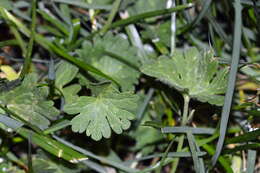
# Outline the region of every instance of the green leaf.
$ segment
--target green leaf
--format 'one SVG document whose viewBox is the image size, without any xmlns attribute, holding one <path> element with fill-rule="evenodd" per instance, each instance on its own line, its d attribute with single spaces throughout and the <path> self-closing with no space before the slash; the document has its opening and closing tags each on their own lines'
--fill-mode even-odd
<svg viewBox="0 0 260 173">
<path fill-rule="evenodd" d="M 76 76 L 79 70 L 76 66 L 72 64 L 65 61 L 60 61 L 62 62 L 58 64 L 56 72 L 55 86 L 59 88 L 60 89 L 61 89 L 67 84 L 73 80 Z"/>
<path fill-rule="evenodd" d="M 47 100 L 48 93 L 45 89 L 47 88 L 38 88 L 37 85 L 37 76 L 34 74 L 29 74 L 31 75 L 27 75 L 21 85 L 7 92 L 2 92 L 0 95 L 0 103 L 6 106 L 9 110 L 13 112 L 19 116 L 23 119 L 40 128 L 41 129 L 45 129 L 49 126 L 50 122 L 49 119 L 54 120 L 59 113 L 59 111 L 53 106 L 53 102 Z"/>
<path fill-rule="evenodd" d="M 11 10 L 12 8 L 12 2 L 9 0 L 1 0 L 0 2 L 0 6 L 8 10 Z"/>
<path fill-rule="evenodd" d="M 224 93 L 226 89 L 227 81 L 227 76 L 228 72 L 227 68 L 219 69 L 217 60 L 215 58 L 212 50 L 204 52 L 202 55 L 196 48 L 190 48 L 184 52 L 176 51 L 174 56 L 170 58 L 165 57 L 161 57 L 156 61 L 149 64 L 145 64 L 141 69 L 142 72 L 150 76 L 156 77 L 163 82 L 169 85 L 174 87 L 178 90 L 182 92 L 187 92 L 189 96 L 198 100 L 202 102 L 208 102 L 211 104 L 222 105 L 224 101 L 224 96 L 220 95 Z"/>
<path fill-rule="evenodd" d="M 137 107 L 138 97 L 128 92 L 120 93 L 115 88 L 110 85 L 103 90 L 97 97 L 83 96 L 79 97 L 75 102 L 67 104 L 66 103 L 63 110 L 69 114 L 77 114 L 71 121 L 73 131 L 81 133 L 85 131 L 87 136 L 91 136 L 95 140 L 100 140 L 102 137 L 109 138 L 111 134 L 111 128 L 118 134 L 122 133 L 122 131 L 128 129 L 130 126 L 130 121 L 136 117 L 133 113 Z"/>
<path fill-rule="evenodd" d="M 140 57 L 137 56 L 137 52 L 138 50 L 134 47 L 130 46 L 128 40 L 119 35 L 115 36 L 109 31 L 104 37 L 96 36 L 93 41 L 93 44 L 87 41 L 83 43 L 82 49 L 77 51 L 81 58 L 86 62 L 91 64 L 104 73 L 110 76 L 118 81 L 121 86 L 123 91 L 132 90 L 134 89 L 134 84 L 138 83 L 138 78 L 140 74 L 134 67 L 138 68 L 139 66 Z M 95 75 L 98 80 L 103 80 L 99 76 Z"/>
<path fill-rule="evenodd" d="M 48 154 L 41 150 L 39 151 L 38 151 L 36 156 L 33 159 L 33 168 L 34 172 L 39 173 L 77 173 L 81 171 L 74 165 L 68 163 L 63 160 L 59 160 L 55 159 Z"/>
<path fill-rule="evenodd" d="M 157 10 L 164 9 L 165 9 L 167 0 L 139 0 L 133 5 L 135 6 L 130 7 L 129 10 L 128 10 L 131 15 L 134 15 L 143 13 Z"/>
</svg>

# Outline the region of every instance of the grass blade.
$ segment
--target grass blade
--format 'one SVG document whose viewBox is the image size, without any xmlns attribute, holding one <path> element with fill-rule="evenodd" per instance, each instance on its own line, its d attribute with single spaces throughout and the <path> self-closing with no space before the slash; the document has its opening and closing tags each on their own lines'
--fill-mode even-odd
<svg viewBox="0 0 260 173">
<path fill-rule="evenodd" d="M 74 44 L 78 36 L 80 31 L 81 25 L 80 19 L 73 19 L 72 21 L 72 25 L 70 30 L 69 39 L 69 43 L 70 45 Z"/>
<path fill-rule="evenodd" d="M 218 161 L 225 170 L 226 173 L 233 173 L 233 171 L 231 167 L 231 162 L 224 157 L 222 156 L 221 155 L 218 159 Z M 203 147 L 202 148 L 206 150 L 210 155 L 213 155 L 215 151 L 213 147 L 211 145 L 205 144 L 201 146 Z"/>
<path fill-rule="evenodd" d="M 69 32 L 67 26 L 63 23 L 57 19 L 50 15 L 46 12 L 42 10 L 37 10 L 37 11 L 43 18 L 44 19 L 54 26 L 67 36 L 69 35 Z"/>
<path fill-rule="evenodd" d="M 176 35 L 182 34 L 190 30 L 196 26 L 206 14 L 210 5 L 212 1 L 213 0 L 204 0 L 202 9 L 198 16 L 189 24 L 185 26 L 182 28 L 179 29 L 181 30 L 178 30 L 176 34 L 178 34 Z"/>
<path fill-rule="evenodd" d="M 108 31 L 115 16 L 120 6 L 121 2 L 121 0 L 115 0 L 113 4 L 113 7 L 110 13 L 107 21 L 104 26 L 101 30 L 102 31 L 100 31 L 103 36 L 107 31 Z"/>
<path fill-rule="evenodd" d="M 18 129 L 24 125 L 24 123 L 22 123 L 11 118 L 5 115 L 0 114 L 0 122 L 4 124 L 8 127 L 13 128 L 11 129 L 16 130 Z"/>
<path fill-rule="evenodd" d="M 174 11 L 171 15 L 171 42 L 170 49 L 171 47 L 170 55 L 172 56 L 174 52 L 175 48 L 175 46 L 176 42 L 175 44 L 176 37 L 175 39 L 176 35 L 176 14 Z M 176 5 L 175 0 L 168 0 L 167 3 L 167 8 L 175 7 Z"/>
<path fill-rule="evenodd" d="M 134 24 L 131 24 L 129 25 L 125 28 L 126 32 L 129 37 L 130 41 L 132 44 L 133 45 L 138 48 L 138 53 L 141 58 L 140 59 L 140 60 L 143 65 L 146 61 L 147 63 L 147 54 L 144 48 L 144 46 L 142 42 L 141 38 Z M 124 13 L 120 13 L 121 18 L 124 19 L 128 18 L 129 17 L 129 13 L 127 11 Z"/>
<path fill-rule="evenodd" d="M 253 150 L 248 150 L 247 161 L 247 168 L 246 173 L 254 173 L 256 159 L 257 153 L 257 151 Z"/>
<path fill-rule="evenodd" d="M 54 132 L 64 128 L 72 124 L 70 122 L 69 120 L 64 120 L 50 127 L 43 132 L 45 135 L 46 133 L 46 135 Z"/>
<path fill-rule="evenodd" d="M 20 77 L 22 78 L 26 77 L 24 76 L 30 72 L 30 68 L 32 60 L 32 54 L 34 43 L 35 38 L 36 22 L 36 12 L 37 0 L 32 0 L 31 5 L 32 11 L 31 9 L 32 13 L 32 20 L 31 27 L 30 38 L 28 46 L 26 53 L 24 64 L 24 65 L 22 69 Z"/>
<path fill-rule="evenodd" d="M 35 34 L 35 41 L 43 47 L 51 52 L 53 52 L 60 56 L 60 58 L 61 58 L 73 64 L 74 64 L 83 70 L 87 72 L 89 71 L 114 82 L 117 86 L 120 86 L 118 82 L 111 77 L 105 74 L 98 69 L 93 66 L 86 63 L 82 61 L 75 58 L 62 49 L 58 47 L 48 40 L 41 35 L 39 34 Z M 5 17 L 6 20 L 9 20 L 16 25 L 17 28 L 28 37 L 30 37 L 30 33 L 29 29 L 25 27 L 25 26 L 10 13 L 5 9 L 1 7 L 0 8 L 0 12 L 3 17 Z"/>
<path fill-rule="evenodd" d="M 89 157 L 100 161 L 104 163 L 114 167 L 120 170 L 131 173 L 136 172 L 137 172 L 137 170 L 126 166 L 117 162 L 110 160 L 100 156 L 98 156 L 86 150 L 74 145 L 75 144 L 69 143 L 69 142 L 62 139 L 56 136 L 53 136 L 55 139 L 67 146 L 74 149 L 75 150 Z"/>
<path fill-rule="evenodd" d="M 205 171 L 200 167 L 200 163 L 199 158 L 197 154 L 195 143 L 195 140 L 191 132 L 192 131 L 188 131 L 187 133 L 187 137 L 190 148 L 190 150 L 192 154 L 193 161 L 195 166 L 194 168 L 195 168 L 196 173 L 202 173 Z"/>
<path fill-rule="evenodd" d="M 156 170 L 155 172 L 158 173 L 160 173 L 166 158 L 174 142 L 174 140 L 171 140 L 171 141 L 167 147 L 164 153 L 163 152 L 163 156 L 160 162 L 159 166 Z"/>
<path fill-rule="evenodd" d="M 111 10 L 112 8 L 112 6 L 110 5 L 97 5 L 89 4 L 83 1 L 79 0 L 72 0 L 74 1 L 70 0 L 53 0 L 54 2 L 63 3 L 70 5 L 77 6 L 81 8 L 92 9 L 98 9 Z"/>
<path fill-rule="evenodd" d="M 254 140 L 258 140 L 258 139 L 260 135 L 260 129 L 255 130 L 250 132 L 245 133 L 245 134 L 238 136 L 228 139 L 227 140 L 225 143 L 227 144 L 240 143 L 249 142 Z"/>
<path fill-rule="evenodd" d="M 235 23 L 234 30 L 232 59 L 231 68 L 228 81 L 228 86 L 225 97 L 224 105 L 222 110 L 220 126 L 220 136 L 217 145 L 216 152 L 212 159 L 212 164 L 215 165 L 218 158 L 221 153 L 224 142 L 227 127 L 231 108 L 233 95 L 235 86 L 236 76 L 238 68 L 239 60 L 240 56 L 241 40 L 242 17 L 241 15 L 242 7 L 240 3 L 240 0 L 235 0 L 234 6 L 235 8 Z"/>
<path fill-rule="evenodd" d="M 173 8 L 159 10 L 143 13 L 133 16 L 130 17 L 125 19 L 120 20 L 116 22 L 112 23 L 108 29 L 112 29 L 118 27 L 122 27 L 127 25 L 132 24 L 144 19 L 153 17 L 162 15 L 171 14 L 173 12 L 175 12 L 183 10 L 189 8 L 193 6 L 193 3 L 188 3 L 188 4 L 176 6 L 177 7 Z M 86 37 L 86 39 L 90 39 L 95 35 L 101 31 L 102 30 L 97 30 L 99 31 L 94 32 Z"/>
<path fill-rule="evenodd" d="M 208 128 L 197 128 L 197 127 L 195 128 L 186 126 L 182 126 L 180 127 L 165 127 L 161 129 L 162 133 L 184 133 L 191 132 L 193 134 L 214 134 L 215 130 L 216 129 Z"/>
</svg>

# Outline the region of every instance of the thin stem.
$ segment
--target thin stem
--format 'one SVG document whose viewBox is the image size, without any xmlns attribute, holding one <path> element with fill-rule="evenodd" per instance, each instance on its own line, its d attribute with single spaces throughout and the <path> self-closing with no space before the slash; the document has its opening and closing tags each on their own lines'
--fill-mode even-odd
<svg viewBox="0 0 260 173">
<path fill-rule="evenodd" d="M 30 38 L 28 46 L 26 53 L 24 65 L 21 73 L 21 78 L 24 78 L 25 75 L 29 73 L 30 69 L 30 67 L 32 60 L 31 58 L 32 54 L 33 47 L 35 36 L 36 20 L 36 3 L 37 5 L 36 1 L 38 0 L 33 0 L 32 3 L 32 16 L 31 31 Z"/>
<path fill-rule="evenodd" d="M 170 55 L 173 55 L 175 49 L 175 45 L 176 29 L 176 12 L 173 12 L 171 15 L 171 48 Z M 167 3 L 167 8 L 174 8 L 176 5 L 175 0 L 168 0 Z"/>
<path fill-rule="evenodd" d="M 186 124 L 188 121 L 188 114 L 189 104 L 190 98 L 187 94 L 183 94 L 184 102 L 183 112 L 182 117 L 181 126 L 187 125 Z M 179 138 L 177 147 L 177 151 L 175 152 L 180 152 L 182 149 L 184 141 L 184 135 L 181 135 Z M 179 158 L 177 158 L 173 160 L 171 173 L 175 173 L 177 169 L 179 161 Z"/>
<path fill-rule="evenodd" d="M 161 159 L 159 167 L 156 169 L 156 173 L 160 173 L 161 171 L 161 167 L 162 169 L 165 159 L 166 159 L 171 147 L 172 147 L 172 146 L 174 142 L 174 140 L 172 140 L 169 145 L 168 145 L 166 150 L 164 154 L 163 155 L 162 159 Z"/>
<path fill-rule="evenodd" d="M 121 0 L 115 0 L 114 4 L 113 2 L 113 7 L 108 19 L 104 27 L 102 28 L 101 33 L 102 35 L 106 33 L 110 27 L 115 16 L 120 6 Z"/>
</svg>

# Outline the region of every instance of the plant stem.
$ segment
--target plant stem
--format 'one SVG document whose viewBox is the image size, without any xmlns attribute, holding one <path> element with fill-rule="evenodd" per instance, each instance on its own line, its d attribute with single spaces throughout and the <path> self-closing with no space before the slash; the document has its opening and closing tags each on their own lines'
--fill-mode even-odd
<svg viewBox="0 0 260 173">
<path fill-rule="evenodd" d="M 121 0 L 115 0 L 114 4 L 113 2 L 113 7 L 108 19 L 105 25 L 101 30 L 101 33 L 102 35 L 106 33 L 110 27 L 115 16 L 120 6 Z"/>
<path fill-rule="evenodd" d="M 183 94 L 184 102 L 183 112 L 182 117 L 181 126 L 182 126 L 186 125 L 188 118 L 188 114 L 189 104 L 190 98 L 187 94 Z M 180 152 L 182 149 L 184 141 L 184 135 L 181 135 L 179 138 L 178 144 L 177 147 L 177 151 L 175 152 Z M 177 169 L 179 161 L 179 158 L 177 158 L 173 160 L 171 173 L 175 173 Z"/>
<path fill-rule="evenodd" d="M 24 78 L 26 74 L 28 74 L 30 70 L 30 67 L 32 59 L 31 57 L 32 55 L 33 46 L 35 37 L 36 21 L 36 3 L 37 5 L 36 1 L 38 0 L 33 0 L 32 3 L 32 18 L 31 31 L 30 38 L 28 46 L 26 53 L 24 65 L 21 73 L 21 78 Z"/>
</svg>

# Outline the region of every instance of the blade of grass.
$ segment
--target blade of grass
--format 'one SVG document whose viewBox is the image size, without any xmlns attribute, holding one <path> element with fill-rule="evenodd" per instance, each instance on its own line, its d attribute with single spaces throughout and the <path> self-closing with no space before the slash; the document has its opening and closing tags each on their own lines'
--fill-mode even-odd
<svg viewBox="0 0 260 173">
<path fill-rule="evenodd" d="M 71 5 L 81 7 L 79 8 L 92 9 L 98 9 L 111 10 L 112 8 L 112 6 L 110 5 L 101 5 L 89 4 L 83 1 L 77 0 L 53 0 L 54 2 L 63 3 Z"/>
<path fill-rule="evenodd" d="M 69 45 L 70 45 L 74 44 L 79 34 L 79 33 L 81 26 L 80 19 L 73 19 L 72 21 L 72 25 L 70 30 L 69 39 Z"/>
<path fill-rule="evenodd" d="M 232 44 L 231 40 L 230 40 L 225 32 L 222 28 L 216 21 L 217 20 L 213 20 L 215 19 L 209 14 L 208 16 L 207 14 L 207 18 L 212 26 L 212 27 L 216 32 L 222 39 L 226 43 L 231 46 Z"/>
<path fill-rule="evenodd" d="M 260 135 L 260 129 L 255 130 L 250 132 L 248 132 L 242 135 L 227 139 L 228 140 L 224 143 L 227 144 L 242 143 L 248 142 L 256 140 L 258 140 L 258 139 Z"/>
<path fill-rule="evenodd" d="M 46 135 L 54 132 L 64 128 L 72 124 L 70 122 L 69 120 L 64 120 L 60 122 L 56 124 L 55 124 L 47 129 L 46 130 L 45 129 L 43 133 L 46 134 Z"/>
<path fill-rule="evenodd" d="M 114 82 L 117 86 L 120 86 L 118 82 L 111 77 L 105 74 L 98 69 L 93 66 L 86 63 L 80 60 L 75 58 L 69 54 L 65 51 L 58 47 L 48 40 L 41 35 L 39 34 L 35 34 L 35 41 L 39 44 L 44 48 L 51 52 L 53 52 L 58 55 L 63 59 L 73 64 L 74 64 L 83 70 L 87 72 L 89 71 Z M 18 27 L 20 31 L 28 37 L 30 37 L 30 32 L 28 28 L 27 28 L 18 20 L 10 13 L 5 9 L 1 7 L 0 6 L 0 11 L 1 15 L 5 17 L 6 20 L 9 20 L 16 25 L 17 29 Z"/>
<path fill-rule="evenodd" d="M 188 95 L 184 94 L 183 93 L 184 103 L 182 115 L 181 126 L 182 126 L 186 125 L 188 117 L 189 107 L 190 97 Z M 182 148 L 184 141 L 184 135 L 181 135 L 179 138 L 177 148 L 177 152 L 179 152 L 183 149 Z M 177 158 L 173 160 L 172 166 L 171 173 L 175 173 L 177 169 L 179 162 L 179 158 Z"/>
<path fill-rule="evenodd" d="M 191 151 L 193 160 L 194 166 L 196 173 L 202 173 L 206 171 L 204 170 L 200 167 L 200 162 L 199 158 L 197 154 L 195 143 L 195 139 L 192 134 L 191 131 L 188 131 L 187 133 L 187 137 L 189 145 L 190 151 Z"/>
<path fill-rule="evenodd" d="M 100 32 L 102 36 L 103 35 L 109 30 L 109 29 L 113 20 L 116 15 L 121 3 L 121 0 L 115 0 L 113 4 L 113 7 L 109 15 L 108 19 L 105 24 L 103 28 L 101 30 Z"/>
<path fill-rule="evenodd" d="M 16 118 L 22 122 L 24 124 L 28 126 L 35 131 L 39 133 L 43 132 L 40 130 L 42 129 L 40 129 L 37 127 L 33 125 L 29 122 L 25 120 L 21 117 L 15 113 L 11 111 L 5 106 L 0 104 L 0 109 L 4 110 L 7 114 L 12 116 Z M 7 123 L 6 125 L 8 125 Z"/>
<path fill-rule="evenodd" d="M 175 157 L 179 158 L 192 157 L 191 152 L 168 152 L 167 157 L 170 158 L 177 158 Z M 154 154 L 146 156 L 139 158 L 135 158 L 137 159 L 126 161 L 129 162 L 142 161 L 152 159 L 158 157 L 163 157 L 164 155 L 164 153 L 157 153 L 159 154 Z M 200 158 L 201 157 L 206 155 L 206 152 L 197 152 L 197 154 Z"/>
<path fill-rule="evenodd" d="M 146 110 L 149 104 L 149 103 L 153 96 L 155 90 L 152 88 L 151 87 L 148 91 L 148 93 L 147 93 L 145 98 L 143 102 L 138 109 L 136 117 L 137 121 L 135 122 L 134 127 L 135 128 L 139 127 L 140 124 L 144 116 Z"/>
<path fill-rule="evenodd" d="M 19 44 L 17 40 L 15 39 L 10 39 L 12 40 L 1 41 L 0 44 L 0 48 L 7 46 L 19 46 Z"/>
<path fill-rule="evenodd" d="M 179 29 L 176 34 L 179 35 L 191 30 L 197 25 L 206 14 L 209 8 L 212 1 L 213 0 L 204 0 L 203 2 L 203 6 L 201 12 L 199 14 L 193 21 L 182 28 Z"/>
<path fill-rule="evenodd" d="M 42 10 L 40 10 L 38 9 L 37 11 L 43 18 L 44 19 L 54 26 L 67 36 L 69 36 L 69 34 L 68 27 L 63 23 L 59 20 L 50 15 L 46 12 Z"/>
<path fill-rule="evenodd" d="M 216 129 L 210 128 L 197 128 L 197 127 L 195 128 L 186 126 L 182 126 L 180 127 L 165 127 L 161 129 L 162 133 L 186 133 L 190 131 L 193 134 L 214 134 L 215 130 Z"/>
<path fill-rule="evenodd" d="M 125 27 L 126 32 L 130 39 L 130 41 L 132 44 L 134 46 L 138 48 L 138 55 L 141 57 L 140 60 L 143 65 L 146 61 L 147 63 L 147 54 L 144 48 L 144 46 L 142 42 L 141 38 L 134 24 L 131 24 Z M 124 19 L 128 18 L 129 16 L 129 14 L 126 10 L 125 13 L 120 13 L 121 18 Z"/>
<path fill-rule="evenodd" d="M 225 157 L 221 156 L 218 158 L 218 161 L 225 170 L 226 173 L 233 173 L 233 171 L 231 167 L 231 162 L 226 159 Z M 210 145 L 206 144 L 202 145 L 202 148 L 206 150 L 210 155 L 213 155 L 215 152 L 214 148 Z"/>
<path fill-rule="evenodd" d="M 167 147 L 164 153 L 163 152 L 163 156 L 160 162 L 159 166 L 156 170 L 155 172 L 158 173 L 160 173 L 163 166 L 165 160 L 168 155 L 169 152 L 174 142 L 174 140 L 171 140 L 171 141 Z"/>
<path fill-rule="evenodd" d="M 201 151 L 200 148 L 197 143 L 198 140 L 196 139 L 195 138 L 193 134 L 191 134 L 192 139 L 194 142 L 194 143 L 196 150 L 197 155 L 198 155 L 199 159 L 199 163 L 200 169 L 202 172 L 203 173 L 207 172 L 206 171 L 204 162 L 203 158 L 201 158 L 198 154 L 198 153 L 202 152 Z"/>
<path fill-rule="evenodd" d="M 139 72 L 140 72 L 139 67 L 136 65 L 130 62 L 129 63 L 126 59 L 128 58 L 124 58 L 120 55 L 116 53 L 112 52 L 108 50 L 104 50 L 104 54 L 109 56 L 125 64 L 135 70 Z"/>
<path fill-rule="evenodd" d="M 113 161 L 103 157 L 99 156 L 96 155 L 90 152 L 75 145 L 58 137 L 58 136 L 53 135 L 53 136 L 56 140 L 73 149 L 89 157 L 90 158 L 92 158 L 100 161 L 104 163 L 114 167 L 120 170 L 131 173 L 137 172 L 137 170 L 126 166 L 117 162 Z"/>
<path fill-rule="evenodd" d="M 72 163 L 77 163 L 83 160 L 86 160 L 87 158 L 86 156 L 61 143 L 47 136 L 41 135 L 24 128 L 21 128 L 17 130 L 17 133 L 24 137 L 28 139 L 31 134 L 31 142 L 39 146 L 45 150 L 59 158 L 63 158 L 63 159 L 68 161 Z"/>
<path fill-rule="evenodd" d="M 11 25 L 9 25 L 10 27 L 11 32 L 13 33 L 16 40 L 21 49 L 22 53 L 22 56 L 25 57 L 26 55 L 27 50 L 26 49 L 27 44 L 26 43 L 23 39 L 21 35 L 15 27 Z"/>
<path fill-rule="evenodd" d="M 257 155 L 257 151 L 253 150 L 248 150 L 247 161 L 247 168 L 246 173 L 254 173 L 255 168 L 255 164 Z"/>
<path fill-rule="evenodd" d="M 176 14 L 174 11 L 171 15 L 171 36 L 170 55 L 172 56 L 174 52 L 175 48 L 175 44 L 176 30 Z M 176 5 L 175 0 L 168 0 L 167 3 L 166 8 L 172 8 L 173 6 L 173 9 Z"/>
<path fill-rule="evenodd" d="M 242 145 L 236 146 L 237 147 L 231 149 L 227 149 L 223 151 L 223 154 L 233 154 L 239 151 L 253 149 L 251 150 L 256 150 L 260 148 L 260 143 L 251 143 L 249 144 Z"/>
<path fill-rule="evenodd" d="M 27 158 L 28 162 L 27 160 L 28 169 L 28 173 L 34 173 L 33 168 L 32 159 L 32 155 L 31 140 L 31 131 L 29 131 L 28 142 L 28 153 Z"/>
<path fill-rule="evenodd" d="M 110 29 L 112 29 L 118 27 L 122 27 L 127 25 L 132 24 L 144 19 L 153 17 L 162 15 L 171 14 L 173 12 L 175 12 L 180 11 L 185 9 L 190 8 L 193 6 L 193 3 L 190 3 L 186 4 L 177 6 L 174 8 L 165 9 L 159 10 L 143 13 L 133 16 L 130 17 L 125 19 L 120 20 L 111 24 L 109 28 Z M 99 31 L 94 32 L 86 37 L 86 39 L 91 39 L 94 35 L 98 34 L 101 30 L 97 30 Z"/>
<path fill-rule="evenodd" d="M 37 0 L 32 0 L 31 5 L 32 11 L 31 9 L 32 13 L 32 20 L 31 27 L 30 38 L 28 46 L 26 53 L 24 64 L 24 65 L 21 72 L 20 77 L 23 78 L 30 72 L 30 68 L 32 60 L 32 54 L 35 37 L 36 23 L 36 10 Z"/>
<path fill-rule="evenodd" d="M 229 117 L 230 112 L 232 104 L 232 100 L 235 86 L 236 78 L 240 55 L 241 41 L 242 16 L 241 15 L 242 7 L 240 3 L 240 0 L 235 0 L 234 6 L 235 8 L 235 22 L 234 31 L 233 44 L 232 59 L 231 68 L 228 81 L 228 86 L 225 97 L 224 105 L 222 109 L 220 125 L 220 136 L 217 145 L 216 152 L 213 157 L 212 160 L 212 164 L 215 165 L 218 158 L 221 153 L 225 138 L 226 131 L 228 123 Z"/>
<path fill-rule="evenodd" d="M 5 115 L 0 114 L 0 122 L 4 124 L 8 127 L 13 128 L 11 129 L 16 130 L 18 129 L 24 125 L 24 123 L 22 123 L 11 118 Z"/>
</svg>

